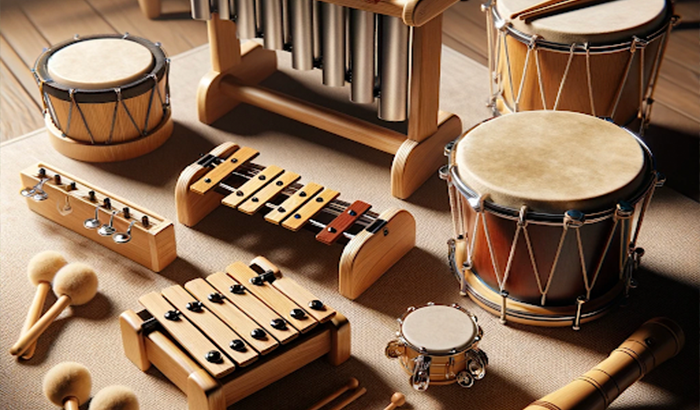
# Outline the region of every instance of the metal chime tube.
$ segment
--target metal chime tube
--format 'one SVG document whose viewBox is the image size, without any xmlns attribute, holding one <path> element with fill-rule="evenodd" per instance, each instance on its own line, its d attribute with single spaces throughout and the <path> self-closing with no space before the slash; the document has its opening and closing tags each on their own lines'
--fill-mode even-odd
<svg viewBox="0 0 700 410">
<path fill-rule="evenodd" d="M 235 4 L 237 17 L 237 28 L 239 39 L 251 39 L 256 37 L 255 8 L 255 0 L 235 0 Z"/>
<path fill-rule="evenodd" d="M 210 5 L 209 0 L 191 0 L 192 18 L 196 20 L 211 20 L 211 9 Z"/>
<path fill-rule="evenodd" d="M 282 50 L 284 45 L 284 38 L 282 18 L 282 0 L 262 0 L 262 23 L 264 43 L 264 47 L 267 49 Z"/>
<path fill-rule="evenodd" d="M 262 1 L 264 0 L 254 0 L 255 10 L 254 12 L 255 16 L 256 35 L 261 34 L 263 30 L 262 15 L 263 14 L 262 7 Z"/>
<path fill-rule="evenodd" d="M 381 60 L 379 69 L 380 73 L 380 94 L 378 108 L 378 117 L 385 121 L 399 122 L 405 120 L 407 115 L 408 95 L 409 44 L 409 29 L 399 17 L 381 16 L 381 26 L 379 43 Z"/>
<path fill-rule="evenodd" d="M 313 46 L 313 57 L 314 61 L 321 61 L 322 50 L 321 31 L 321 25 L 320 21 L 321 17 L 321 2 L 318 0 L 312 0 L 312 30 L 313 40 L 312 39 Z"/>
<path fill-rule="evenodd" d="M 351 9 L 350 16 L 351 70 L 351 101 L 357 103 L 372 103 L 374 99 L 374 26 L 375 14 L 371 12 L 355 9 Z"/>
<path fill-rule="evenodd" d="M 290 15 L 289 4 L 290 0 L 281 0 L 282 6 L 282 21 L 283 41 L 283 45 L 289 44 L 291 42 Z"/>
<path fill-rule="evenodd" d="M 323 77 L 323 85 L 341 87 L 345 84 L 345 11 L 344 7 L 329 3 L 323 2 L 321 6 L 322 45 Z"/>
<path fill-rule="evenodd" d="M 313 0 L 289 0 L 290 7 L 292 50 L 292 68 L 299 70 L 312 70 L 314 65 L 313 25 Z"/>
<path fill-rule="evenodd" d="M 216 0 L 217 2 L 217 9 L 219 16 L 220 20 L 231 20 L 232 18 L 233 13 L 231 9 L 231 7 L 230 0 Z"/>
</svg>

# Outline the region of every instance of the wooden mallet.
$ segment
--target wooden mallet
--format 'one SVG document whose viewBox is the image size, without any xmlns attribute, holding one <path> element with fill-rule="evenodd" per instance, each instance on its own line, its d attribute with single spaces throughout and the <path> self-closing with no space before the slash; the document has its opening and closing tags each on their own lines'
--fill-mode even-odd
<svg viewBox="0 0 700 410">
<path fill-rule="evenodd" d="M 44 251 L 34 256 L 30 261 L 28 265 L 28 277 L 30 281 L 36 288 L 35 296 L 31 304 L 21 332 L 20 337 L 25 334 L 40 317 L 48 294 L 51 288 L 51 284 L 56 274 L 67 262 L 61 254 L 55 251 Z M 21 357 L 27 360 L 32 358 L 36 347 L 36 343 L 32 343 Z"/>
<path fill-rule="evenodd" d="M 90 403 L 89 410 L 139 410 L 139 404 L 136 395 L 129 387 L 118 385 L 106 387 L 98 392 L 93 398 Z"/>
<path fill-rule="evenodd" d="M 84 365 L 73 362 L 63 362 L 50 369 L 45 376 L 43 382 L 43 391 L 48 400 L 58 406 L 60 406 L 67 410 L 78 410 L 80 405 L 84 404 L 89 399 L 92 383 L 90 372 Z"/>
<path fill-rule="evenodd" d="M 383 410 L 393 410 L 402 406 L 406 403 L 405 397 L 401 392 L 396 392 L 392 395 L 391 399 L 391 403 Z"/>
<path fill-rule="evenodd" d="M 352 389 L 356 389 L 359 385 L 359 381 L 355 378 L 351 377 L 346 384 L 328 396 L 318 402 L 309 408 L 308 410 L 318 410 L 320 409 L 340 396 L 347 391 Z"/>
<path fill-rule="evenodd" d="M 98 279 L 93 269 L 86 265 L 81 263 L 72 263 L 65 266 L 58 271 L 54 280 L 54 292 L 58 298 L 52 307 L 24 334 L 20 338 L 10 350 L 10 353 L 14 356 L 22 355 L 38 338 L 50 325 L 63 310 L 70 305 L 81 305 L 90 301 L 97 294 Z"/>
</svg>

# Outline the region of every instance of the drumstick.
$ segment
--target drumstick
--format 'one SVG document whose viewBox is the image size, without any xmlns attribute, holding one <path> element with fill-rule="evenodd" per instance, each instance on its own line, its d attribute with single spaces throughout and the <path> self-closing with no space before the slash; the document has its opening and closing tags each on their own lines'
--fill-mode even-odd
<svg viewBox="0 0 700 410">
<path fill-rule="evenodd" d="M 397 392 L 393 394 L 391 398 L 391 403 L 383 410 L 393 410 L 397 408 L 402 406 L 406 402 L 405 397 L 402 393 L 398 392 Z"/>
<path fill-rule="evenodd" d="M 333 407 L 332 407 L 328 410 L 340 410 L 344 408 L 351 403 L 366 393 L 366 388 L 362 387 L 362 388 L 355 390 L 355 392 L 350 396 L 345 399 Z"/>
<path fill-rule="evenodd" d="M 609 0 L 565 0 L 550 6 L 545 7 L 526 13 L 520 14 L 519 19 L 523 20 L 528 23 L 535 19 L 548 16 L 553 14 L 567 12 L 579 8 L 604 2 Z"/>
<path fill-rule="evenodd" d="M 53 321 L 64 309 L 70 305 L 81 305 L 87 303 L 96 295 L 98 283 L 97 277 L 93 269 L 86 265 L 79 263 L 71 263 L 60 269 L 56 275 L 54 282 L 54 292 L 59 298 L 54 304 L 17 342 L 9 351 L 14 356 L 22 355 L 38 338 L 49 326 Z"/>
<path fill-rule="evenodd" d="M 89 410 L 139 410 L 139 405 L 138 400 L 134 392 L 129 387 L 117 385 L 105 387 L 97 393 L 90 402 Z"/>
<path fill-rule="evenodd" d="M 84 404 L 90 397 L 91 385 L 91 376 L 89 371 L 84 365 L 73 362 L 63 362 L 50 369 L 46 374 L 43 381 L 43 387 L 44 395 L 54 404 L 62 407 L 67 410 L 78 410 L 80 405 Z"/>
<path fill-rule="evenodd" d="M 546 0 L 538 3 L 534 5 L 521 10 L 514 13 L 510 15 L 510 19 L 512 20 L 525 13 L 531 12 L 538 9 L 559 3 L 568 0 Z"/>
<path fill-rule="evenodd" d="M 307 410 L 317 410 L 334 400 L 348 390 L 355 389 L 359 386 L 359 382 L 356 378 L 352 377 L 348 381 L 344 386 L 340 388 L 336 391 L 315 404 Z"/>
<path fill-rule="evenodd" d="M 44 251 L 34 256 L 30 261 L 28 265 L 28 276 L 30 281 L 36 288 L 35 296 L 31 304 L 21 331 L 20 336 L 26 333 L 37 321 L 40 317 L 45 303 L 46 298 L 51 287 L 51 283 L 59 269 L 66 265 L 67 261 L 60 253 L 53 251 Z M 36 347 L 36 343 L 32 343 L 21 357 L 23 359 L 28 360 L 32 358 Z"/>
<path fill-rule="evenodd" d="M 684 344 L 684 334 L 680 326 L 668 318 L 657 318 L 648 321 L 643 325 L 604 360 L 594 368 L 564 387 L 531 404 L 524 410 L 546 410 L 555 408 L 561 410 L 604 410 L 627 388 L 663 362 L 675 356 L 682 348 Z"/>
</svg>

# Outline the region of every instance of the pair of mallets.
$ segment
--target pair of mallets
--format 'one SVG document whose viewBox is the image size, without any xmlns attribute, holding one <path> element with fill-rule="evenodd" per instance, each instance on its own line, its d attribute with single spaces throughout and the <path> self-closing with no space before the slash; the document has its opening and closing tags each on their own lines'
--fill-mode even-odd
<svg viewBox="0 0 700 410">
<path fill-rule="evenodd" d="M 92 380 L 90 372 L 84 365 L 74 362 L 64 362 L 55 366 L 45 375 L 43 383 L 44 394 L 51 402 L 68 410 L 78 410 L 80 406 L 89 400 L 92 387 Z M 138 399 L 131 389 L 125 386 L 117 385 L 106 387 L 98 392 L 90 402 L 89 410 L 139 410 Z"/>
<path fill-rule="evenodd" d="M 60 253 L 53 251 L 45 251 L 34 256 L 30 261 L 28 267 L 28 278 L 37 288 L 19 339 L 10 349 L 11 354 L 27 360 L 33 356 L 38 338 L 62 312 L 69 305 L 81 305 L 89 302 L 97 294 L 98 281 L 97 276 L 92 268 L 82 263 L 68 263 Z M 58 298 L 45 314 L 41 315 L 48 292 L 53 287 L 54 292 Z"/>
</svg>

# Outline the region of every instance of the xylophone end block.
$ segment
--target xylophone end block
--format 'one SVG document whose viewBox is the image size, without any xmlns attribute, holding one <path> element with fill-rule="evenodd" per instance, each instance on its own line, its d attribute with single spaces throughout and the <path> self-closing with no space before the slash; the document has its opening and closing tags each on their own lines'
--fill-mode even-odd
<svg viewBox="0 0 700 410">
<path fill-rule="evenodd" d="M 211 124 L 236 107 L 240 102 L 226 94 L 220 89 L 220 82 L 225 76 L 232 75 L 245 84 L 256 85 L 277 71 L 277 58 L 274 50 L 266 50 L 259 44 L 253 41 L 247 41 L 240 46 L 241 53 L 240 62 L 221 72 L 213 69 L 201 79 L 198 87 L 196 100 L 198 109 L 198 119 L 205 124 Z"/>
<path fill-rule="evenodd" d="M 337 366 L 343 363 L 349 359 L 351 354 L 351 330 L 349 321 L 345 316 L 337 312 L 336 314 L 330 322 L 331 336 L 331 347 L 330 351 L 327 355 L 328 360 L 332 365 Z"/>
<path fill-rule="evenodd" d="M 205 371 L 203 368 L 190 374 L 187 380 L 187 384 L 188 410 L 226 410 L 226 403 L 224 394 L 222 390 L 222 385 Z"/>
<path fill-rule="evenodd" d="M 357 234 L 346 246 L 341 257 L 339 268 L 339 293 L 347 298 L 353 300 L 360 296 L 365 290 L 375 282 L 390 268 L 415 246 L 416 228 L 415 218 L 408 211 L 400 209 L 390 209 L 379 215 L 378 219 L 386 222 L 377 229 L 373 231 L 366 229 Z"/>
<path fill-rule="evenodd" d="M 191 227 L 195 225 L 215 209 L 216 209 L 224 196 L 212 190 L 203 195 L 200 195 L 190 190 L 191 185 L 207 174 L 210 169 L 195 162 L 187 167 L 180 175 L 177 181 L 175 189 L 175 198 L 178 221 L 184 225 Z M 225 142 L 208 153 L 218 157 L 229 157 L 239 146 L 229 142 Z"/>
<path fill-rule="evenodd" d="M 437 174 L 437 170 L 445 163 L 444 146 L 461 135 L 462 131 L 462 122 L 456 115 L 440 111 L 438 130 L 433 134 L 420 142 L 408 139 L 401 145 L 394 158 L 391 171 L 391 183 L 392 195 L 400 199 L 405 199 L 409 197 L 430 177 Z"/>
<path fill-rule="evenodd" d="M 141 371 L 145 371 L 149 369 L 151 365 L 146 353 L 145 339 L 142 328 L 143 320 L 132 310 L 127 310 L 121 314 L 119 319 L 123 346 L 125 354 L 129 360 L 137 366 Z"/>
</svg>

